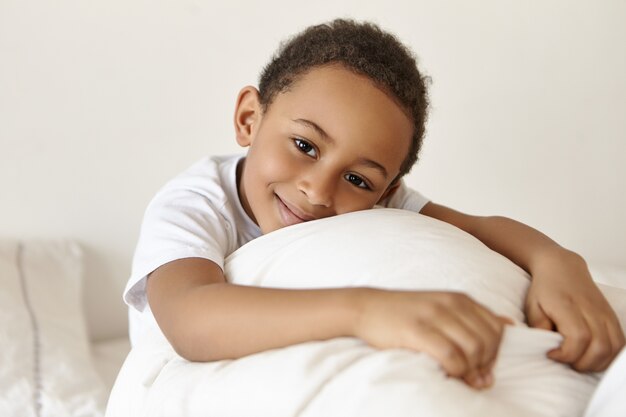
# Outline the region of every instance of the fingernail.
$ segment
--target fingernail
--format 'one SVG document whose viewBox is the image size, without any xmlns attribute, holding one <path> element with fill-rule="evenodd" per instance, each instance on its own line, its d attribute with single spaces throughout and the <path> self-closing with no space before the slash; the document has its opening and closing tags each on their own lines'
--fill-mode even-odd
<svg viewBox="0 0 626 417">
<path fill-rule="evenodd" d="M 491 373 L 489 373 L 485 375 L 484 374 L 483 378 L 485 385 L 483 386 L 488 387 L 489 387 L 493 384 L 494 380 L 493 374 Z"/>
<path fill-rule="evenodd" d="M 474 386 L 476 388 L 483 388 L 485 385 L 485 379 L 481 376 L 474 376 L 476 377 L 472 378 L 472 386 Z"/>
</svg>

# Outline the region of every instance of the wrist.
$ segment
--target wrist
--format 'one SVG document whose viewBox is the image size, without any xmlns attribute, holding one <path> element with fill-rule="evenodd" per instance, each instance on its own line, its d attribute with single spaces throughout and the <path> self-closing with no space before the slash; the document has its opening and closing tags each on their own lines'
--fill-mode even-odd
<svg viewBox="0 0 626 417">
<path fill-rule="evenodd" d="M 349 289 L 349 297 L 348 304 L 351 318 L 348 331 L 351 337 L 361 337 L 366 315 L 370 305 L 378 292 L 381 291 L 373 288 L 363 287 L 353 288 Z"/>
<path fill-rule="evenodd" d="M 529 272 L 531 276 L 534 276 L 543 270 L 552 268 L 555 264 L 566 265 L 570 265 L 582 268 L 587 268 L 586 262 L 582 256 L 557 244 L 555 244 L 544 248 L 541 250 L 534 256 L 529 264 Z"/>
</svg>

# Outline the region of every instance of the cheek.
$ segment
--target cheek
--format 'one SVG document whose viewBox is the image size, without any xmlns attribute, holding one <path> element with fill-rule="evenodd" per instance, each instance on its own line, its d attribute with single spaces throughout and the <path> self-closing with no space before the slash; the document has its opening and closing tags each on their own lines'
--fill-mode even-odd
<svg viewBox="0 0 626 417">
<path fill-rule="evenodd" d="M 286 158 L 282 158 L 278 155 L 274 154 L 271 158 L 267 158 L 261 161 L 260 169 L 265 179 L 269 182 L 277 182 L 284 181 L 290 178 L 290 174 L 293 170 L 293 162 Z"/>
<path fill-rule="evenodd" d="M 250 165 L 249 178 L 252 182 L 257 183 L 261 182 L 265 185 L 286 180 L 291 178 L 293 173 L 298 169 L 296 161 L 285 146 L 275 146 L 281 144 L 268 144 L 274 146 L 264 146 L 257 148 L 251 148 L 248 154 Z"/>
<path fill-rule="evenodd" d="M 341 192 L 339 192 L 335 200 L 337 214 L 341 214 L 373 208 L 378 201 L 377 195 L 357 195 L 361 193 L 355 193 L 348 189 Z"/>
</svg>

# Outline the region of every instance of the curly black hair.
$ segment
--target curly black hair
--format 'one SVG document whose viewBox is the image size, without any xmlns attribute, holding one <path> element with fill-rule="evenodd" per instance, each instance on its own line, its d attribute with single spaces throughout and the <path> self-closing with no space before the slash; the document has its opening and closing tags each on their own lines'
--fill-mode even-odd
<svg viewBox="0 0 626 417">
<path fill-rule="evenodd" d="M 264 112 L 279 93 L 285 92 L 299 77 L 315 67 L 336 63 L 344 65 L 347 69 L 368 77 L 383 91 L 395 100 L 412 120 L 414 125 L 414 130 L 409 153 L 403 162 L 397 179 L 408 173 L 417 160 L 425 130 L 429 102 L 426 85 L 428 80 L 418 70 L 416 60 L 411 51 L 393 35 L 380 29 L 377 25 L 369 22 L 358 23 L 352 20 L 337 19 L 330 22 L 309 27 L 280 45 L 279 49 L 261 73 L 259 83 L 260 99 Z"/>
</svg>

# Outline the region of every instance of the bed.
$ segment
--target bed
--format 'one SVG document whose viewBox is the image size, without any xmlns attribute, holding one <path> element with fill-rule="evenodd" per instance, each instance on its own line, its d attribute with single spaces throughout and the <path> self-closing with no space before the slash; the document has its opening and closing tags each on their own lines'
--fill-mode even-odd
<svg viewBox="0 0 626 417">
<path fill-rule="evenodd" d="M 84 301 L 86 279 L 83 266 L 84 254 L 80 245 L 70 240 L 32 240 L 2 239 L 0 243 L 0 416 L 66 417 L 75 416 L 94 417 L 103 416 L 109 393 L 122 363 L 131 348 L 128 339 L 125 335 L 97 339 L 91 336 L 100 334 L 99 329 L 89 328 Z M 107 310 L 101 314 L 107 318 Z"/>
<path fill-rule="evenodd" d="M 486 391 L 476 391 L 443 373 L 435 361 L 426 355 L 399 349 L 378 351 L 353 338 L 342 338 L 320 342 L 310 342 L 256 354 L 233 361 L 192 363 L 180 358 L 166 342 L 140 343 L 131 350 L 125 337 L 92 343 L 88 340 L 80 300 L 81 271 L 81 248 L 74 242 L 26 242 L 6 241 L 0 244 L 2 357 L 3 364 L 0 381 L 0 415 L 49 416 L 102 416 L 109 416 L 335 416 L 482 416 L 486 415 L 610 417 L 623 414 L 626 402 L 621 395 L 626 389 L 626 354 L 622 353 L 605 373 L 583 374 L 545 358 L 545 352 L 560 343 L 559 334 L 525 327 L 521 306 L 529 280 L 526 273 L 470 236 L 449 225 L 417 214 L 384 209 L 353 213 L 282 229 L 248 243 L 227 259 L 225 270 L 229 281 L 240 284 L 290 288 L 303 288 L 363 285 L 407 289 L 444 289 L 465 292 L 497 312 L 510 317 L 516 322 L 506 330 L 495 372 L 496 385 Z M 591 265 L 593 276 L 622 321 L 626 325 L 626 269 L 604 265 Z M 294 268 L 301 272 L 295 281 L 293 277 Z"/>
</svg>

